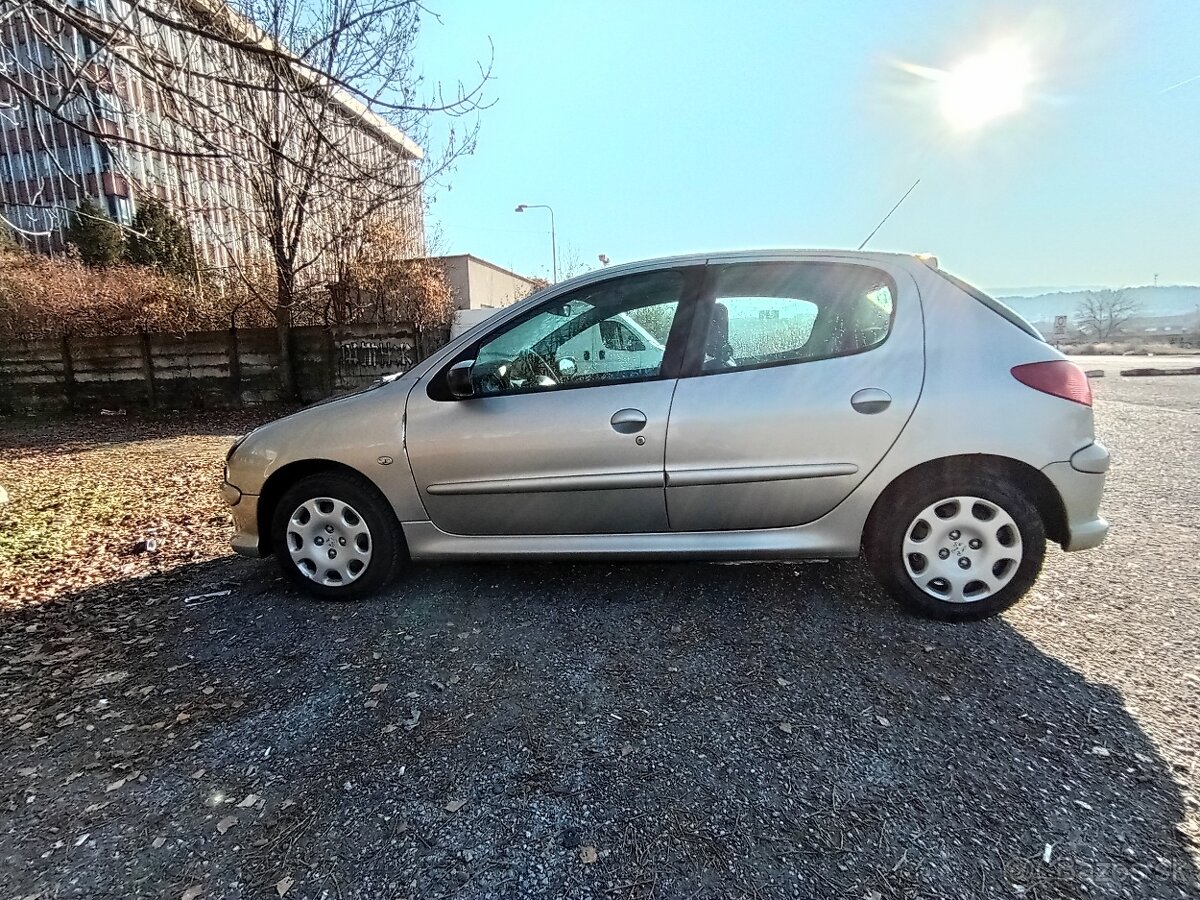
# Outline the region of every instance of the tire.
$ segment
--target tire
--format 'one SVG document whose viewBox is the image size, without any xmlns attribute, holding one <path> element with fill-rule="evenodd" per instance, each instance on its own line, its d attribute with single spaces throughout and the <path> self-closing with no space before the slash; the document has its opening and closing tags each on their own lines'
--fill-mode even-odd
<svg viewBox="0 0 1200 900">
<path fill-rule="evenodd" d="M 932 618 L 949 621 L 968 621 L 992 617 L 1018 602 L 1035 583 L 1044 561 L 1046 542 L 1045 527 L 1037 508 L 1016 484 L 998 474 L 983 472 L 973 475 L 938 473 L 926 478 L 912 477 L 886 492 L 877 503 L 865 535 L 864 548 L 875 577 L 894 599 L 913 612 Z"/>
<path fill-rule="evenodd" d="M 273 512 L 271 537 L 279 567 L 292 582 L 314 596 L 325 599 L 346 600 L 366 597 L 393 581 L 406 557 L 402 533 L 394 512 L 377 489 L 360 476 L 331 471 L 304 477 L 285 491 Z"/>
</svg>

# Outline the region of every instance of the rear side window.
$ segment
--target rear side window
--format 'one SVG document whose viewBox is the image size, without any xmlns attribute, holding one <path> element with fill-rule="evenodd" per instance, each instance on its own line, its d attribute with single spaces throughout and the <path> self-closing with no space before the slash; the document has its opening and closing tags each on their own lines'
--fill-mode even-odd
<svg viewBox="0 0 1200 900">
<path fill-rule="evenodd" d="M 715 301 L 706 343 L 703 371 L 708 373 L 802 362 L 857 353 L 880 345 L 890 333 L 894 314 L 894 286 L 889 278 L 877 270 L 862 266 L 821 263 L 737 263 L 716 267 Z"/>
<path fill-rule="evenodd" d="M 1046 342 L 1041 334 L 1025 319 L 1018 313 L 1000 301 L 956 277 L 938 268 L 937 273 L 964 292 L 1031 336 L 1041 341 Z"/>
</svg>

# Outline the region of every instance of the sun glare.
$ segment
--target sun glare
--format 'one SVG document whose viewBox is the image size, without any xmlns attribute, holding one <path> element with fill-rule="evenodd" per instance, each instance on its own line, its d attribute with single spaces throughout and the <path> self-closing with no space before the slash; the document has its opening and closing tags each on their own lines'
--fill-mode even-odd
<svg viewBox="0 0 1200 900">
<path fill-rule="evenodd" d="M 1005 42 L 996 44 L 966 58 L 937 76 L 940 110 L 952 129 L 964 132 L 973 131 L 995 120 L 1018 112 L 1025 106 L 1028 90 L 1033 80 L 1033 71 L 1027 51 L 1015 43 Z"/>
</svg>

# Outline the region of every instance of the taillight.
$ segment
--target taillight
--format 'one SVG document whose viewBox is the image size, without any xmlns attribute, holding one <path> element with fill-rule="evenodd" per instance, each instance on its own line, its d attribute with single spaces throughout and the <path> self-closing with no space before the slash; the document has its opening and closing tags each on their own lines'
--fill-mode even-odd
<svg viewBox="0 0 1200 900">
<path fill-rule="evenodd" d="M 1036 390 L 1090 407 L 1092 403 L 1092 391 L 1087 377 L 1079 367 L 1067 360 L 1055 360 L 1020 365 L 1013 367 L 1010 372 L 1018 381 Z"/>
</svg>

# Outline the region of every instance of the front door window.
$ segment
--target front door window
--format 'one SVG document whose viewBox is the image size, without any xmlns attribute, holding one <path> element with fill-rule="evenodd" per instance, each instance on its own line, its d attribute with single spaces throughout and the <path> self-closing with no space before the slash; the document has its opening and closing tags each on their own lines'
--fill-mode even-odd
<svg viewBox="0 0 1200 900">
<path fill-rule="evenodd" d="M 586 287 L 538 307 L 526 316 L 487 338 L 476 351 L 472 375 L 476 396 L 548 390 L 597 384 L 648 380 L 661 377 L 668 335 L 685 287 L 685 274 L 674 269 L 619 278 Z"/>
</svg>

